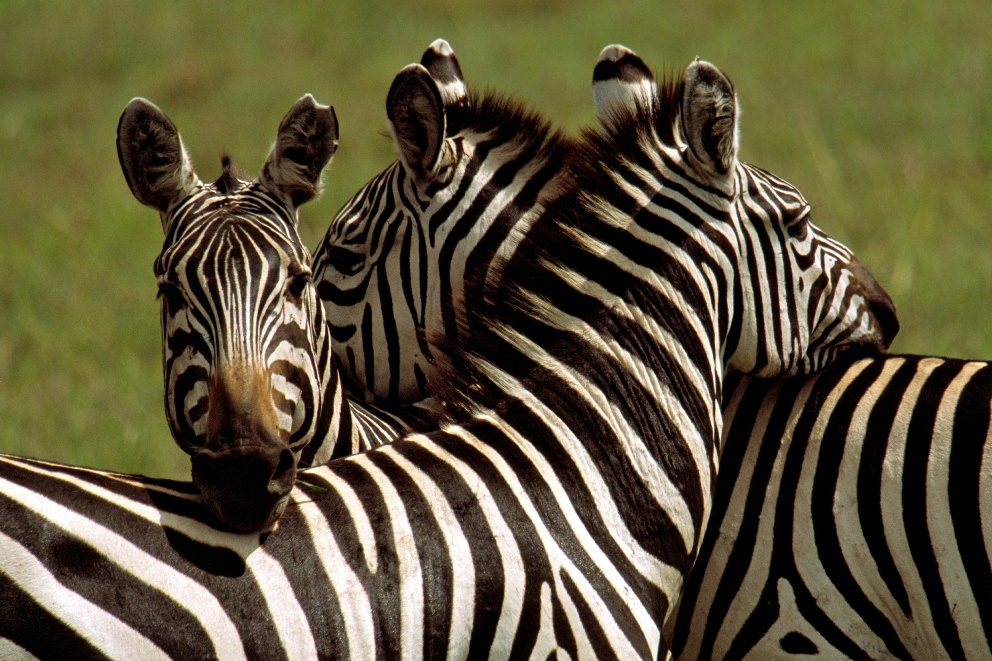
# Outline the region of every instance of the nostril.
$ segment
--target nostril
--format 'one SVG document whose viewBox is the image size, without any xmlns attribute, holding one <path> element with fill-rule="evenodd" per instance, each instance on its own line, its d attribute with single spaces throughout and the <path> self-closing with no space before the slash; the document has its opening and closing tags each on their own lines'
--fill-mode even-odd
<svg viewBox="0 0 992 661">
<path fill-rule="evenodd" d="M 270 482 L 270 489 L 275 493 L 284 494 L 289 492 L 292 488 L 295 482 L 296 474 L 296 459 L 292 452 L 287 449 L 283 449 L 280 453 L 276 467 L 272 474 Z"/>
<path fill-rule="evenodd" d="M 889 300 L 873 305 L 873 311 L 874 315 L 878 321 L 885 345 L 885 349 L 889 347 L 900 329 L 900 325 L 893 305 Z"/>
</svg>

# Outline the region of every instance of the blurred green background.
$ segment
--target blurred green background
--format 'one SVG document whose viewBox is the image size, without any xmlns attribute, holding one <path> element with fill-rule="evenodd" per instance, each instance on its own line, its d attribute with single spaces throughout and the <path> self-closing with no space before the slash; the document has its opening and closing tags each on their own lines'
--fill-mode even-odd
<svg viewBox="0 0 992 661">
<path fill-rule="evenodd" d="M 353 0 L 313 3 L 127 2 L 98 0 L 85 3 L 0 0 L 0 325 L 0 450 L 110 469 L 179 477 L 188 477 L 188 460 L 172 442 L 163 414 L 158 309 L 151 266 L 163 240 L 157 215 L 132 199 L 119 170 L 114 143 L 118 115 L 131 97 L 141 95 L 155 102 L 176 122 L 203 180 L 217 178 L 223 151 L 253 174 L 261 166 L 282 115 L 305 91 L 336 107 L 343 137 L 322 199 L 303 208 L 302 235 L 313 247 L 339 205 L 394 158 L 385 131 L 384 97 L 393 76 L 439 36 L 452 43 L 470 85 L 510 92 L 572 131 L 592 123 L 591 70 L 601 47 L 613 42 L 630 46 L 660 72 L 680 70 L 697 54 L 716 63 L 733 79 L 742 101 L 742 156 L 796 183 L 814 205 L 817 224 L 853 248 L 895 299 L 903 325 L 893 350 L 992 359 L 992 34 L 992 4 L 985 2 L 678 3 L 509 0 L 491 3 Z"/>
</svg>

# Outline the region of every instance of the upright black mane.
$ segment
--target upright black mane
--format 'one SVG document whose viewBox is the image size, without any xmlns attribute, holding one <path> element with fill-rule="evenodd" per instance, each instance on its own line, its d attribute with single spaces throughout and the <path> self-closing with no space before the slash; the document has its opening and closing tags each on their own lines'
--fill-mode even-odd
<svg viewBox="0 0 992 661">
<path fill-rule="evenodd" d="M 502 357 L 512 354 L 500 328 L 515 328 L 535 337 L 566 333 L 542 322 L 549 307 L 559 308 L 580 319 L 591 320 L 605 308 L 603 302 L 562 283 L 559 268 L 608 285 L 612 296 L 624 297 L 640 280 L 617 266 L 608 254 L 599 254 L 583 240 L 582 235 L 590 236 L 603 245 L 626 251 L 633 242 L 626 235 L 628 226 L 639 210 L 630 206 L 630 195 L 621 194 L 613 173 L 630 173 L 629 162 L 640 162 L 649 156 L 645 148 L 660 140 L 665 146 L 676 147 L 680 104 L 684 82 L 681 77 L 663 81 L 650 105 L 640 104 L 618 119 L 612 131 L 583 130 L 582 140 L 571 149 L 563 166 L 570 169 L 563 194 L 541 216 L 511 259 L 494 265 L 504 273 L 491 306 L 472 306 L 468 311 L 469 341 L 445 348 L 452 358 L 444 381 L 452 386 L 443 396 L 460 405 L 495 405 L 502 389 L 481 386 L 491 381 L 479 372 L 479 366 L 496 358 L 499 365 L 521 375 L 528 373 L 527 365 L 512 365 Z M 497 120 L 496 130 L 548 130 L 542 119 L 524 113 L 501 97 L 485 98 L 475 104 L 472 127 L 477 129 Z M 614 207 L 621 213 L 608 218 L 599 211 L 604 203 Z M 536 301 L 530 293 L 537 292 L 548 302 Z M 518 118 L 516 124 L 508 123 L 507 116 Z"/>
<path fill-rule="evenodd" d="M 447 132 L 449 137 L 466 130 L 483 133 L 492 132 L 492 141 L 501 144 L 515 143 L 535 150 L 535 155 L 558 162 L 565 168 L 577 146 L 574 140 L 552 127 L 551 122 L 540 114 L 505 94 L 487 90 L 482 92 L 469 89 L 468 102 L 446 108 L 448 125 Z"/>
<path fill-rule="evenodd" d="M 222 156 L 222 175 L 214 182 L 213 186 L 223 195 L 229 195 L 240 186 L 240 182 L 230 157 L 227 153 Z"/>
</svg>

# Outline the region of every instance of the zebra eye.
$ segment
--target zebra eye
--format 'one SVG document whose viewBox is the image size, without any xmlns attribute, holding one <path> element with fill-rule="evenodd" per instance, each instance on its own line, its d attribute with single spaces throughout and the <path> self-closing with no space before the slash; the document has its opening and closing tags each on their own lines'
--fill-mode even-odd
<svg viewBox="0 0 992 661">
<path fill-rule="evenodd" d="M 800 241 L 805 240 L 808 231 L 810 211 L 807 206 L 793 219 L 786 224 L 786 229 L 791 237 Z"/>
<path fill-rule="evenodd" d="M 331 266 L 340 273 L 347 275 L 353 275 L 363 269 L 365 264 L 365 256 L 361 254 L 339 247 L 331 247 L 328 252 L 328 260 Z"/>
<path fill-rule="evenodd" d="M 309 272 L 303 272 L 292 277 L 287 286 L 287 293 L 294 298 L 299 299 L 303 294 L 307 286 L 311 281 L 311 276 Z"/>
<path fill-rule="evenodd" d="M 181 310 L 185 305 L 185 299 L 179 286 L 174 283 L 167 281 L 163 281 L 159 283 L 157 297 L 165 302 L 169 310 L 175 312 Z"/>
</svg>

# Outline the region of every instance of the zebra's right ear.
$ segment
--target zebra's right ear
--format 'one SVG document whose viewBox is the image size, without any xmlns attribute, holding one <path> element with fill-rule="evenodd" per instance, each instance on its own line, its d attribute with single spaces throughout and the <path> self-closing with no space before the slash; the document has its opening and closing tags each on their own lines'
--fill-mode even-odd
<svg viewBox="0 0 992 661">
<path fill-rule="evenodd" d="M 421 65 L 425 67 L 438 86 L 445 108 L 450 108 L 468 105 L 467 90 L 459 63 L 449 44 L 443 39 L 436 39 L 424 53 L 421 60 Z"/>
<path fill-rule="evenodd" d="M 117 132 L 117 147 L 119 160 L 124 176 L 131 191 L 139 202 L 164 213 L 177 201 L 189 195 L 198 182 L 175 125 L 157 106 L 142 98 L 134 98 L 125 108 L 119 121 Z"/>
<path fill-rule="evenodd" d="M 624 118 L 635 116 L 639 108 L 649 108 L 657 88 L 653 75 L 642 59 L 632 51 L 621 45 L 610 45 L 602 50 L 593 73 L 593 94 L 596 116 L 602 127 L 608 131 L 618 130 Z"/>
<path fill-rule="evenodd" d="M 437 83 L 426 68 L 419 64 L 411 64 L 404 68 L 393 81 L 387 97 L 387 114 L 400 159 L 418 181 L 423 181 L 436 170 L 440 159 L 446 128 L 446 119 L 443 99 Z"/>
</svg>

